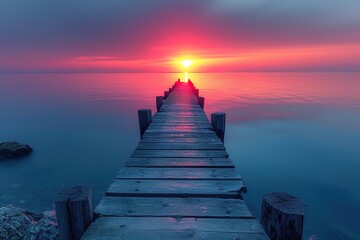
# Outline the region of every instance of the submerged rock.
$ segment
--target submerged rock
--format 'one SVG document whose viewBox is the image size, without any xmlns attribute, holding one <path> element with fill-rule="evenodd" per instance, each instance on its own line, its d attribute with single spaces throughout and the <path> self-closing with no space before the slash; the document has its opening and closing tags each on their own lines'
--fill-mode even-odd
<svg viewBox="0 0 360 240">
<path fill-rule="evenodd" d="M 14 142 L 6 142 L 0 143 L 0 159 L 7 158 L 15 158 L 23 156 L 30 154 L 33 150 L 32 149 L 29 145 L 21 144 L 17 142 L 13 141 Z"/>
<path fill-rule="evenodd" d="M 0 208 L 0 239 L 18 240 L 22 239 L 27 240 L 55 240 L 59 239 L 55 211 L 48 211 L 38 214 L 28 212 L 20 208 L 13 205 L 9 205 Z"/>
</svg>

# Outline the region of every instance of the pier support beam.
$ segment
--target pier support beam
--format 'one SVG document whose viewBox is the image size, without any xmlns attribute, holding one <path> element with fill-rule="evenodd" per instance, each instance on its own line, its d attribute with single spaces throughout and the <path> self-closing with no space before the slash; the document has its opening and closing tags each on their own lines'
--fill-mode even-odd
<svg viewBox="0 0 360 240">
<path fill-rule="evenodd" d="M 204 104 L 205 98 L 203 97 L 198 97 L 198 103 L 203 110 L 204 108 Z"/>
<path fill-rule="evenodd" d="M 169 91 L 164 91 L 164 100 L 166 100 L 170 93 Z"/>
<path fill-rule="evenodd" d="M 141 109 L 139 110 L 138 111 L 139 124 L 140 132 L 140 136 L 142 139 L 142 137 L 150 123 L 151 123 L 152 117 L 151 109 Z"/>
<path fill-rule="evenodd" d="M 199 96 L 199 89 L 194 88 L 196 89 L 194 89 L 194 93 L 198 98 Z"/>
<path fill-rule="evenodd" d="M 305 205 L 300 199 L 293 196 L 287 193 L 279 192 L 273 192 L 264 195 L 262 202 L 261 217 L 260 221 L 264 229 L 270 238 L 272 240 L 284 240 L 288 239 L 297 240 L 301 240 L 302 238 L 303 225 L 305 210 Z"/>
<path fill-rule="evenodd" d="M 94 219 L 94 215 L 93 212 L 94 208 L 91 189 L 87 187 L 81 186 L 76 186 L 65 190 L 59 193 L 57 202 L 55 202 L 56 214 L 58 225 L 58 229 L 60 237 L 60 240 L 79 240 L 87 229 L 88 227 Z"/>
<path fill-rule="evenodd" d="M 156 105 L 157 111 L 159 111 L 164 101 L 164 100 L 163 96 L 156 96 Z"/>
<path fill-rule="evenodd" d="M 211 113 L 211 123 L 213 127 L 215 132 L 222 142 L 224 142 L 225 127 L 226 121 L 226 113 L 221 112 Z"/>
</svg>

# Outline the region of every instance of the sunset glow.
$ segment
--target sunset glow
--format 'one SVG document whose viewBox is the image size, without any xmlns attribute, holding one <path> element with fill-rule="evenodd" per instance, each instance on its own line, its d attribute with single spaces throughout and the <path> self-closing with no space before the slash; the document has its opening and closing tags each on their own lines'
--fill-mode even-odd
<svg viewBox="0 0 360 240">
<path fill-rule="evenodd" d="M 192 65 L 193 62 L 187 59 L 185 60 L 184 60 L 180 63 L 186 68 L 187 68 L 191 65 Z"/>
<path fill-rule="evenodd" d="M 0 2 L 0 14 L 5 24 L 0 25 L 2 35 L 0 47 L 0 71 L 11 72 L 26 71 L 69 72 L 176 72 L 180 71 L 199 72 L 279 71 L 360 71 L 360 37 L 359 28 L 360 16 L 357 11 L 360 7 L 360 2 L 352 1 L 346 2 L 338 0 L 314 2 L 309 0 L 296 0 L 292 3 L 282 2 L 267 5 L 265 1 L 185 1 L 175 3 L 171 1 L 141 1 L 141 4 L 135 4 L 131 1 L 110 2 L 99 7 L 95 2 L 85 8 L 80 4 L 65 2 L 52 5 L 44 0 L 41 12 L 35 5 L 29 4 L 20 15 L 18 5 L 5 2 Z M 26 21 L 18 21 L 20 16 Z"/>
</svg>

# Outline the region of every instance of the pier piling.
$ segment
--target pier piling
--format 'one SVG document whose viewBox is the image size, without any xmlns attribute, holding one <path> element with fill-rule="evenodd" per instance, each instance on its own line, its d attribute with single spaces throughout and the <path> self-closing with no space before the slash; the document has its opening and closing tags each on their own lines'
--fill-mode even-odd
<svg viewBox="0 0 360 240">
<path fill-rule="evenodd" d="M 224 142 L 225 129 L 226 121 L 226 114 L 222 112 L 211 113 L 211 123 L 213 127 L 215 132 L 222 142 Z"/>
<path fill-rule="evenodd" d="M 156 105 L 157 111 L 159 111 L 164 101 L 164 97 L 162 96 L 156 96 Z"/>
<path fill-rule="evenodd" d="M 151 109 L 141 109 L 139 110 L 138 111 L 139 124 L 140 132 L 140 137 L 142 138 L 143 135 L 151 122 L 152 118 L 152 116 Z"/>
<path fill-rule="evenodd" d="M 303 225 L 305 210 L 305 205 L 300 199 L 293 196 L 287 193 L 279 192 L 273 192 L 264 195 L 262 200 L 261 219 L 261 223 L 264 229 L 267 233 L 271 240 L 301 240 L 302 238 Z"/>
<path fill-rule="evenodd" d="M 205 99 L 204 97 L 198 97 L 198 103 L 202 109 L 204 109 L 204 105 Z"/>
<path fill-rule="evenodd" d="M 87 187 L 81 186 L 76 186 L 65 190 L 59 193 L 58 199 L 55 203 L 56 210 L 56 214 L 58 225 L 58 229 L 60 237 L 60 240 L 79 240 L 87 229 L 88 227 L 94 219 L 94 213 L 93 215 L 94 208 L 91 189 Z"/>
</svg>

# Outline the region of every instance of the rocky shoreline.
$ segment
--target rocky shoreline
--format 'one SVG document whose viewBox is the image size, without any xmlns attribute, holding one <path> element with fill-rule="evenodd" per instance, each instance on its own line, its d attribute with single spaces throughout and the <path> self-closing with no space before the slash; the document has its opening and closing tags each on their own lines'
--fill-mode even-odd
<svg viewBox="0 0 360 240">
<path fill-rule="evenodd" d="M 34 213 L 26 211 L 16 206 L 12 205 L 8 205 L 0 208 L 0 239 L 19 240 L 59 240 L 58 228 L 55 211 L 47 211 L 40 213 Z"/>
</svg>

